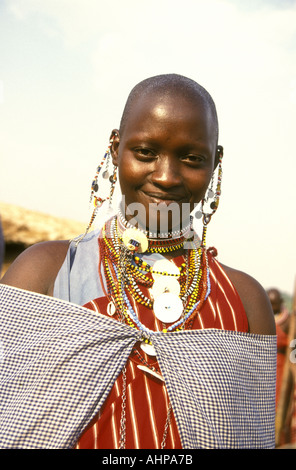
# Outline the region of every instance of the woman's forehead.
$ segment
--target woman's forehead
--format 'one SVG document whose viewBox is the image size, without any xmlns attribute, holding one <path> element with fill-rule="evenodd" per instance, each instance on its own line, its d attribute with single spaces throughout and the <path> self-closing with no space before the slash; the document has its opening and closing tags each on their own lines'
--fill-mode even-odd
<svg viewBox="0 0 296 470">
<path fill-rule="evenodd" d="M 191 125 L 193 129 L 196 127 L 202 127 L 208 130 L 215 130 L 215 120 L 209 107 L 202 98 L 198 97 L 192 98 L 185 97 L 177 94 L 171 95 L 156 93 L 147 96 L 139 97 L 134 101 L 126 120 L 124 128 L 127 133 L 132 132 L 136 129 L 140 128 L 144 125 L 150 127 L 154 125 L 162 125 L 166 123 L 175 124 L 179 126 L 186 126 Z"/>
<path fill-rule="evenodd" d="M 208 107 L 202 97 L 198 96 L 185 96 L 180 93 L 164 93 L 160 92 L 151 93 L 143 96 L 139 96 L 134 102 L 131 109 L 138 112 L 144 111 L 145 112 L 155 109 L 164 110 L 168 109 L 172 109 L 176 110 L 182 108 L 191 109 L 193 113 L 198 110 L 206 112 Z"/>
</svg>

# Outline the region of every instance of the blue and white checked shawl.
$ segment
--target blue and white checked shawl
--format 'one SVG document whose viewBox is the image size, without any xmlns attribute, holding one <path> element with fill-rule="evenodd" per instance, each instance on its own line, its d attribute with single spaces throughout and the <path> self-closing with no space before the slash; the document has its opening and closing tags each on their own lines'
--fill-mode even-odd
<svg viewBox="0 0 296 470">
<path fill-rule="evenodd" d="M 0 448 L 72 448 L 86 426 L 95 416 L 104 402 L 116 378 L 127 361 L 134 343 L 140 339 L 139 331 L 95 312 L 74 304 L 1 284 L 0 288 L 1 322 L 0 348 L 1 377 L 0 404 Z M 151 337 L 174 411 L 183 448 L 274 448 L 275 390 L 276 364 L 276 337 L 210 329 L 170 333 L 153 333 Z"/>
</svg>

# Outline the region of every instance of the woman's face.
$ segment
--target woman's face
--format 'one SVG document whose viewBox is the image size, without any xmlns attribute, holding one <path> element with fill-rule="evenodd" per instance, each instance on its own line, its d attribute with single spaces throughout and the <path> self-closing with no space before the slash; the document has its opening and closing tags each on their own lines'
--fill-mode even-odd
<svg viewBox="0 0 296 470">
<path fill-rule="evenodd" d="M 197 203 L 201 201 L 209 184 L 216 162 L 216 134 L 213 119 L 211 113 L 198 98 L 194 102 L 177 95 L 173 97 L 163 97 L 154 95 L 137 99 L 128 117 L 122 133 L 115 138 L 112 151 L 113 163 L 118 166 L 119 179 L 126 210 L 129 205 L 131 214 L 126 211 L 126 218 L 130 219 L 136 216 L 142 226 L 153 231 L 161 226 L 163 232 L 166 225 L 168 230 L 179 228 Z"/>
</svg>

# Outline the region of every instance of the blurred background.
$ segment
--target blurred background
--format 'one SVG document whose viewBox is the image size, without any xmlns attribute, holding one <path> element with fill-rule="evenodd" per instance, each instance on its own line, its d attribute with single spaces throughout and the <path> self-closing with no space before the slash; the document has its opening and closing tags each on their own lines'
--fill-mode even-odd
<svg viewBox="0 0 296 470">
<path fill-rule="evenodd" d="M 179 73 L 198 81 L 212 94 L 217 107 L 220 125 L 220 142 L 224 147 L 222 194 L 219 209 L 208 227 L 208 244 L 216 246 L 219 261 L 251 274 L 266 288 L 275 286 L 288 295 L 293 293 L 296 268 L 295 174 L 296 72 L 296 1 L 274 0 L 152 0 L 148 1 L 134 0 L 0 0 L 0 211 L 5 234 L 9 225 L 8 247 L 12 235 L 20 234 L 31 214 L 40 214 L 39 229 L 44 232 L 41 238 L 65 236 L 62 230 L 68 220 L 75 222 L 70 228 L 75 232 L 88 223 L 90 184 L 108 144 L 110 131 L 118 126 L 125 101 L 131 88 L 142 79 L 161 73 Z M 59 230 L 50 235 L 46 231 L 51 222 L 59 224 Z M 28 244 L 39 240 L 33 237 Z"/>
</svg>

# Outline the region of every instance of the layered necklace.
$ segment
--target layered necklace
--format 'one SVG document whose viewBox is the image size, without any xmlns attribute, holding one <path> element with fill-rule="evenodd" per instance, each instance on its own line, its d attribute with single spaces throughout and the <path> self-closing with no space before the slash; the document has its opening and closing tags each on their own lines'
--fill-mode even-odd
<svg viewBox="0 0 296 470">
<path fill-rule="evenodd" d="M 188 238 L 188 233 L 192 234 L 191 227 L 186 227 L 182 232 L 165 234 L 162 238 L 152 236 L 148 233 L 131 226 L 120 214 L 107 222 L 103 227 L 99 242 L 101 264 L 100 269 L 104 273 L 109 301 L 107 312 L 112 316 L 138 330 L 142 333 L 141 349 L 149 356 L 156 356 L 150 337 L 153 331 L 142 323 L 133 307 L 133 303 L 146 306 L 161 324 L 163 333 L 174 332 L 191 328 L 195 318 L 210 293 L 210 284 L 208 260 L 205 245 L 205 230 L 201 241 L 195 237 Z M 144 259 L 146 254 L 159 254 L 174 253 L 183 248 L 185 253 L 183 261 L 179 267 L 174 263 L 163 257 L 150 264 L 149 256 Z M 125 432 L 125 404 L 126 372 L 124 368 L 123 373 L 123 402 L 121 422 L 121 448 L 124 448 Z M 133 351 L 143 364 L 143 369 L 159 377 L 159 370 L 142 356 L 137 347 Z M 169 406 L 162 445 L 165 446 L 165 440 L 170 420 L 171 406 Z"/>
<path fill-rule="evenodd" d="M 192 248 L 185 250 L 184 261 L 179 268 L 172 262 L 165 258 L 157 261 L 152 265 L 142 259 L 141 253 L 164 253 L 173 252 L 183 247 L 188 240 L 184 234 L 177 238 L 171 238 L 172 243 L 168 243 L 168 239 L 149 240 L 144 232 L 122 223 L 115 217 L 102 228 L 102 236 L 99 240 L 103 269 L 107 285 L 107 294 L 110 300 L 108 308 L 109 314 L 115 314 L 123 321 L 142 332 L 144 338 L 148 339 L 152 331 L 141 323 L 131 303 L 131 298 L 152 310 L 156 318 L 168 326 L 163 328 L 163 332 L 174 331 L 186 328 L 200 309 L 210 292 L 209 272 L 207 255 L 204 245 L 199 242 L 192 242 Z M 150 298 L 144 294 L 143 287 L 150 290 Z"/>
</svg>

